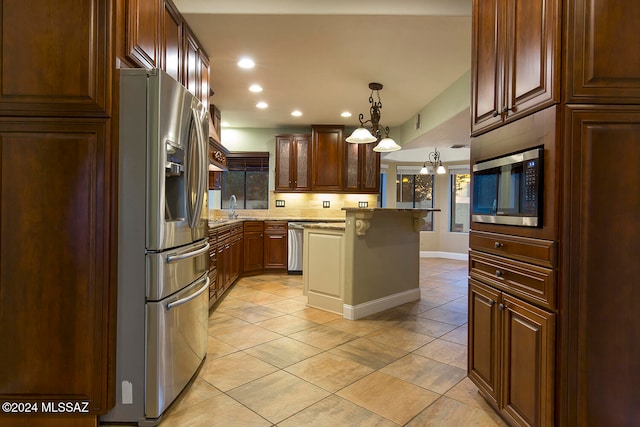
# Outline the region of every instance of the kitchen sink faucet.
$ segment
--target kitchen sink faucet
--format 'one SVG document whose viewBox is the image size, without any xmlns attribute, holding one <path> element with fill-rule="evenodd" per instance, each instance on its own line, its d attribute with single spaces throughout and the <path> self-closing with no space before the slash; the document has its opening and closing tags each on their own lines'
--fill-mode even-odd
<svg viewBox="0 0 640 427">
<path fill-rule="evenodd" d="M 230 220 L 231 219 L 237 218 L 236 207 L 237 209 L 237 200 L 235 195 L 231 195 L 230 199 L 229 208 L 229 212 L 228 216 Z"/>
</svg>

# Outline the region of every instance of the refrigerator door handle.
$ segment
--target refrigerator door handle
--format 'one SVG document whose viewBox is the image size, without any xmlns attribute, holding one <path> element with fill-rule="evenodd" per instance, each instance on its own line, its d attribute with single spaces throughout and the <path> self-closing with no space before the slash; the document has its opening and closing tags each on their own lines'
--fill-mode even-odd
<svg viewBox="0 0 640 427">
<path fill-rule="evenodd" d="M 167 304 L 167 310 L 171 310 L 173 308 L 177 307 L 190 301 L 196 298 L 203 293 L 209 288 L 210 281 L 207 275 L 200 281 L 204 280 L 205 284 L 196 292 L 192 294 L 187 297 L 176 300 Z"/>
<path fill-rule="evenodd" d="M 202 210 L 202 206 L 204 195 L 204 172 L 203 168 L 205 155 L 203 154 L 205 150 L 205 143 L 202 128 L 202 121 L 196 108 L 191 108 L 191 121 L 195 135 L 196 145 L 192 144 L 193 140 L 189 141 L 189 159 L 194 162 L 188 167 L 192 168 L 196 165 L 195 172 L 195 177 L 190 173 L 190 177 L 196 179 L 196 184 L 189 179 L 188 186 L 190 192 L 196 187 L 195 191 L 196 195 L 193 207 L 191 204 L 191 197 L 189 197 L 189 212 L 191 216 L 189 219 L 189 224 L 191 228 L 195 228 L 200 218 Z"/>
<path fill-rule="evenodd" d="M 196 128 L 199 139 L 199 148 L 200 148 L 198 157 L 199 167 L 199 183 L 196 201 L 196 206 L 194 222 L 194 228 L 202 216 L 202 213 L 204 198 L 204 194 L 207 189 L 208 181 L 208 166 L 207 168 L 208 160 L 208 139 L 203 128 L 203 124 L 206 123 L 206 114 L 205 110 L 202 110 L 202 114 L 196 114 Z"/>
<path fill-rule="evenodd" d="M 207 251 L 210 247 L 209 243 L 207 242 L 204 246 L 194 251 L 178 255 L 171 255 L 167 256 L 166 261 L 166 263 L 170 263 L 194 257 L 203 253 Z"/>
</svg>

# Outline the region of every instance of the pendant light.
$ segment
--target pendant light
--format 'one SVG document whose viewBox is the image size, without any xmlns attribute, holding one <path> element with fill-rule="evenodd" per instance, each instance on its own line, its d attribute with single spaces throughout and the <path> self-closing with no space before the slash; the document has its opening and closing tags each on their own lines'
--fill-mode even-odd
<svg viewBox="0 0 640 427">
<path fill-rule="evenodd" d="M 389 127 L 384 127 L 380 126 L 380 111 L 382 107 L 382 103 L 380 97 L 379 92 L 384 86 L 379 83 L 370 83 L 371 94 L 369 98 L 370 108 L 370 119 L 364 121 L 364 114 L 359 115 L 360 126 L 345 140 L 349 143 L 370 143 L 379 141 L 377 146 L 372 149 L 377 152 L 390 152 L 402 149 L 393 139 L 389 138 Z M 385 133 L 385 137 L 381 139 L 381 128 Z M 374 100 L 374 90 L 376 93 L 377 101 Z M 370 129 L 364 126 L 370 122 Z"/>
<path fill-rule="evenodd" d="M 438 174 L 446 174 L 446 168 L 444 167 L 440 158 L 440 152 L 438 152 L 437 148 L 434 148 L 434 152 L 428 153 L 428 160 L 424 162 L 423 166 L 418 174 L 430 174 L 430 169 Z M 431 163 L 428 168 L 427 163 Z"/>
</svg>

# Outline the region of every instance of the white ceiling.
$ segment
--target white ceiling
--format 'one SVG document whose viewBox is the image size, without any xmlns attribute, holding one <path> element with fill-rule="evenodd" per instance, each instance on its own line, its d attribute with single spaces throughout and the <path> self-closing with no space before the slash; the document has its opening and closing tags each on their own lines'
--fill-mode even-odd
<svg viewBox="0 0 640 427">
<path fill-rule="evenodd" d="M 358 113 L 368 115 L 369 82 L 379 82 L 385 86 L 380 92 L 383 105 L 381 124 L 392 127 L 402 125 L 470 68 L 471 20 L 471 0 L 237 0 L 229 1 L 207 0 L 173 0 L 210 57 L 210 82 L 215 95 L 209 100 L 221 110 L 222 119 L 234 127 L 258 127 L 269 128 L 331 124 L 358 125 Z M 451 161 L 445 150 L 450 144 L 445 139 L 468 144 L 469 122 L 467 112 L 465 121 L 458 117 L 412 142 L 400 151 L 386 156 L 388 160 L 411 161 L 421 159 L 437 145 L 444 161 Z M 251 70 L 239 69 L 236 64 L 241 56 L 252 56 L 257 66 Z M 248 87 L 253 83 L 259 83 L 265 90 L 258 94 L 249 92 Z M 262 111 L 254 106 L 259 101 L 266 101 L 270 107 Z M 348 119 L 340 118 L 340 113 L 346 110 L 354 115 Z M 296 118 L 289 114 L 296 108 L 304 114 Z"/>
</svg>

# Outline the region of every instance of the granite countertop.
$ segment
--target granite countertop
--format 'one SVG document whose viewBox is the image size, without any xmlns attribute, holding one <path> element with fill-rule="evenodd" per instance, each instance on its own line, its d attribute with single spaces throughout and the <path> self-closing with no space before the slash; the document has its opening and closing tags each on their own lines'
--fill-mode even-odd
<svg viewBox="0 0 640 427">
<path fill-rule="evenodd" d="M 379 211 L 392 212 L 440 212 L 442 209 L 434 208 L 367 208 L 347 207 L 343 207 L 342 210 L 349 212 L 375 212 Z"/>
<path fill-rule="evenodd" d="M 319 222 L 314 222 L 309 224 L 306 224 L 302 227 L 307 228 L 323 229 L 336 230 L 340 230 L 344 231 L 345 229 L 345 222 L 325 222 L 317 223 Z"/>
<path fill-rule="evenodd" d="M 344 230 L 345 218 L 311 218 L 307 217 L 303 218 L 299 217 L 265 217 L 261 218 L 253 217 L 239 217 L 234 219 L 218 218 L 208 221 L 209 228 L 214 228 L 226 225 L 244 222 L 247 221 L 276 221 L 299 222 L 322 223 L 341 223 Z"/>
</svg>

